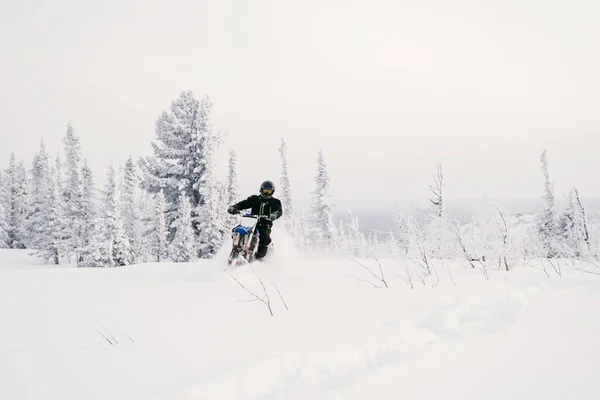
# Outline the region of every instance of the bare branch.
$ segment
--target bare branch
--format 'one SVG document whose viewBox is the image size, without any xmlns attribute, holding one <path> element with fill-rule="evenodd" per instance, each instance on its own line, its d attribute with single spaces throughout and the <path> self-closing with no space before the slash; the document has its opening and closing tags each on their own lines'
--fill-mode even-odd
<svg viewBox="0 0 600 400">
<path fill-rule="evenodd" d="M 230 273 L 229 274 L 237 283 L 251 295 L 256 299 L 252 300 L 253 301 L 257 300 L 266 305 L 268 309 L 271 316 L 275 315 L 273 314 L 271 306 L 269 297 L 263 282 L 262 281 L 262 280 L 250 266 L 250 268 L 254 273 L 256 275 L 260 282 L 264 292 L 265 298 L 262 298 L 252 291 L 245 286 L 237 279 Z"/>
<path fill-rule="evenodd" d="M 379 281 L 383 283 L 386 286 L 384 287 L 389 287 L 386 281 L 384 276 L 380 277 L 375 274 L 372 270 L 356 259 L 347 259 L 359 265 L 365 269 L 367 271 L 375 278 Z"/>
<path fill-rule="evenodd" d="M 357 285 L 360 285 L 362 283 L 366 283 L 374 287 L 375 288 L 381 288 L 381 286 L 379 286 L 371 282 L 358 277 L 357 276 L 353 274 L 348 274 L 358 280 L 358 281 Z"/>
<path fill-rule="evenodd" d="M 484 262 L 485 260 L 485 256 L 480 257 L 472 256 L 467 249 L 465 245 L 459 230 L 458 228 L 452 224 L 446 219 L 446 223 L 452 228 L 456 235 L 458 243 L 464 255 L 466 260 L 473 269 L 476 268 L 474 262 L 477 261 L 481 266 L 486 280 L 489 280 L 489 276 Z"/>
<path fill-rule="evenodd" d="M 575 199 L 578 206 L 582 215 L 582 221 L 584 233 L 584 241 L 585 241 L 587 245 L 589 250 L 591 251 L 591 244 L 589 234 L 586 217 L 585 210 L 580 199 L 578 190 L 575 186 L 573 189 L 575 195 Z M 595 255 L 595 257 L 598 261 L 598 255 Z"/>
<path fill-rule="evenodd" d="M 370 253 L 372 254 L 376 261 L 379 267 L 380 272 L 381 276 L 380 280 L 384 283 L 385 287 L 389 287 L 388 283 L 386 282 L 382 266 L 378 258 L 375 253 L 372 249 L 369 249 Z"/>
<path fill-rule="evenodd" d="M 289 309 L 279 289 L 276 283 L 274 281 L 273 283 L 276 288 L 280 298 L 286 309 L 286 310 L 290 310 Z"/>
<path fill-rule="evenodd" d="M 581 270 L 582 272 L 591 274 L 596 275 L 600 275 L 600 273 L 598 272 L 591 271 L 585 270 Z"/>
</svg>

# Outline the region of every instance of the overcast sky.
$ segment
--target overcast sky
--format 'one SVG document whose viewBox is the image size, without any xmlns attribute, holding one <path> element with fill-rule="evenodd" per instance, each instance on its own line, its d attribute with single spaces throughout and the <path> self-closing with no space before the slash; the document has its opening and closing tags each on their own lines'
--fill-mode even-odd
<svg viewBox="0 0 600 400">
<path fill-rule="evenodd" d="M 280 168 L 278 146 L 281 135 L 288 141 L 290 174 L 295 197 L 306 198 L 312 190 L 317 150 L 322 147 L 329 166 L 335 199 L 409 199 L 425 197 L 438 161 L 445 171 L 448 197 L 537 197 L 543 193 L 539 157 L 542 148 L 548 148 L 551 174 L 559 196 L 575 183 L 583 196 L 600 196 L 600 1 L 510 0 L 506 1 L 386 0 L 266 0 L 123 0 L 89 1 L 67 0 L 2 0 L 0 4 L 0 161 L 5 169 L 10 152 L 29 162 L 43 137 L 50 151 L 55 154 L 70 118 L 82 142 L 83 150 L 99 180 L 104 178 L 107 160 L 149 154 L 156 119 L 183 90 L 193 90 L 198 97 L 208 94 L 214 102 L 214 124 L 230 133 L 221 155 L 234 148 L 238 153 L 238 169 L 244 195 L 256 192 L 261 181 L 269 178 L 279 184 Z"/>
</svg>

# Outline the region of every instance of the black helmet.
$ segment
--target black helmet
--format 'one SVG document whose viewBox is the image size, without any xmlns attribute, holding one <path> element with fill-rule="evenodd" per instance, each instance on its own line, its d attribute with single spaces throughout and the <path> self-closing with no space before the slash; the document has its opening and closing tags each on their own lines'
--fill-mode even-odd
<svg viewBox="0 0 600 400">
<path fill-rule="evenodd" d="M 275 185 L 270 181 L 265 181 L 261 184 L 260 189 L 260 195 L 263 197 L 269 198 L 274 194 L 275 190 Z"/>
</svg>

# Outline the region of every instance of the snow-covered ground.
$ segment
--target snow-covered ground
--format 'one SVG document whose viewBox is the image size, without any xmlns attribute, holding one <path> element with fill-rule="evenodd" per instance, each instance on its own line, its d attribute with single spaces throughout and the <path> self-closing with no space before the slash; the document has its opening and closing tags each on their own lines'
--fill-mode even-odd
<svg viewBox="0 0 600 400">
<path fill-rule="evenodd" d="M 450 267 L 456 286 L 447 271 L 440 270 L 438 287 L 416 281 L 414 290 L 400 278 L 404 270 L 388 261 L 382 263 L 392 288 L 380 289 L 358 281 L 373 277 L 357 263 L 338 259 L 303 258 L 288 249 L 281 250 L 268 262 L 255 264 L 254 270 L 262 279 L 270 298 L 273 314 L 240 285 L 261 295 L 263 290 L 256 276 L 246 266 L 231 272 L 239 284 L 225 270 L 225 252 L 213 260 L 185 264 L 161 263 L 97 269 L 42 265 L 24 251 L 0 250 L 0 399 L 222 399 L 359 399 L 363 400 L 386 399 L 600 399 L 600 276 L 564 267 L 562 278 L 549 269 L 550 278 L 540 270 L 525 267 L 509 272 L 491 271 L 487 281 L 480 270 L 466 269 L 459 261 Z"/>
</svg>

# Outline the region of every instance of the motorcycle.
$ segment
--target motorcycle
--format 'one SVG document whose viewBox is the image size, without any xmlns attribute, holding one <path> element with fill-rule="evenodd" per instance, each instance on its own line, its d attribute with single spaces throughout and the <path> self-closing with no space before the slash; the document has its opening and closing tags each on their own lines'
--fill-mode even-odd
<svg viewBox="0 0 600 400">
<path fill-rule="evenodd" d="M 243 214 L 240 222 L 232 231 L 232 249 L 228 258 L 228 266 L 234 265 L 237 266 L 243 264 L 254 262 L 254 257 L 259 239 L 259 232 L 257 229 L 258 222 L 262 219 L 269 219 L 269 216 L 259 216 L 251 214 Z"/>
</svg>

